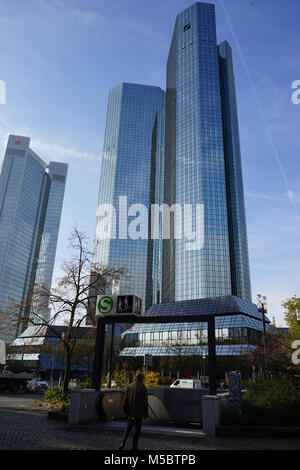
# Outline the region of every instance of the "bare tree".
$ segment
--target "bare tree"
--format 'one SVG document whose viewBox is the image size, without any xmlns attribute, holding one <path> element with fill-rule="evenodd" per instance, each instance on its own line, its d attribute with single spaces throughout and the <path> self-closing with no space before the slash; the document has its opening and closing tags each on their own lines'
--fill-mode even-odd
<svg viewBox="0 0 300 470">
<path fill-rule="evenodd" d="M 80 327 L 86 323 L 95 325 L 94 310 L 96 293 L 105 293 L 110 289 L 114 280 L 124 274 L 126 270 L 94 265 L 92 261 L 92 254 L 87 247 L 87 237 L 74 226 L 70 239 L 70 244 L 72 251 L 69 261 L 63 263 L 61 269 L 63 273 L 57 282 L 57 286 L 51 289 L 45 286 L 33 285 L 28 296 L 21 305 L 16 306 L 18 311 L 23 311 L 22 323 L 26 326 L 31 325 L 47 326 L 59 340 L 63 344 L 65 364 L 63 387 L 63 394 L 67 394 L 70 376 L 72 357 L 80 332 Z M 43 314 L 46 304 L 52 313 L 50 320 L 45 319 Z M 59 323 L 66 327 L 63 329 L 54 327 Z"/>
</svg>

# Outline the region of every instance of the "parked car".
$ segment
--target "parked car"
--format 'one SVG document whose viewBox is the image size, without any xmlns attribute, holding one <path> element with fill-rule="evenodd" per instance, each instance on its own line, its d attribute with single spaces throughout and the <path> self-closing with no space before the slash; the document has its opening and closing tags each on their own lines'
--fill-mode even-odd
<svg viewBox="0 0 300 470">
<path fill-rule="evenodd" d="M 186 379 L 177 379 L 174 383 L 169 386 L 172 388 L 182 388 L 197 389 L 201 389 L 201 382 L 200 380 Z"/>
<path fill-rule="evenodd" d="M 35 378 L 27 382 L 27 388 L 29 391 L 36 392 L 44 392 L 48 390 L 49 386 L 47 381 L 41 379 L 37 379 Z"/>
</svg>

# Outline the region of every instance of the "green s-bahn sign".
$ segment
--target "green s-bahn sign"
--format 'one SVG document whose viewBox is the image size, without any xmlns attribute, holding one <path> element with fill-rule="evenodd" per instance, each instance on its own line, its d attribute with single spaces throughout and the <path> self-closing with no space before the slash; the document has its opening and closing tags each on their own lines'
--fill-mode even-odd
<svg viewBox="0 0 300 470">
<path fill-rule="evenodd" d="M 142 300 L 139 296 L 130 294 L 124 294 L 120 295 L 102 295 L 97 297 L 96 313 L 96 317 L 116 314 L 121 315 L 129 315 L 131 314 L 140 315 L 142 310 Z"/>
<path fill-rule="evenodd" d="M 99 296 L 97 300 L 97 308 L 98 312 L 102 315 L 106 315 L 111 313 L 115 313 L 115 301 L 114 296 L 104 295 L 106 296 Z"/>
</svg>

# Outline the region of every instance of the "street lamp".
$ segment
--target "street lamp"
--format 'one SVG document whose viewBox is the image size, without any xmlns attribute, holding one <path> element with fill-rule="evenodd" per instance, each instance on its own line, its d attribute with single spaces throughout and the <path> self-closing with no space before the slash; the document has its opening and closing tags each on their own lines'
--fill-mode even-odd
<svg viewBox="0 0 300 470">
<path fill-rule="evenodd" d="M 108 374 L 108 378 L 107 387 L 110 388 L 111 386 L 113 371 L 112 364 L 113 366 L 113 353 L 114 341 L 115 327 L 115 323 L 113 323 L 112 322 L 110 331 L 111 335 L 110 340 L 110 352 L 109 357 Z M 120 276 L 118 275 L 113 278 L 112 287 L 112 295 L 119 295 L 120 291 Z"/>
<path fill-rule="evenodd" d="M 52 352 L 51 359 L 51 369 L 50 384 L 50 389 L 53 389 L 53 377 L 54 361 L 54 355 Z"/>
<path fill-rule="evenodd" d="M 265 315 L 267 312 L 267 307 L 266 296 L 262 296 L 261 294 L 257 294 L 257 304 L 258 310 L 262 313 L 263 333 L 263 345 L 265 350 L 267 345 L 266 340 L 266 330 L 265 319 Z"/>
<path fill-rule="evenodd" d="M 205 351 L 206 350 L 202 349 L 202 363 L 203 375 L 203 379 L 205 385 L 205 362 L 206 356 Z"/>
</svg>

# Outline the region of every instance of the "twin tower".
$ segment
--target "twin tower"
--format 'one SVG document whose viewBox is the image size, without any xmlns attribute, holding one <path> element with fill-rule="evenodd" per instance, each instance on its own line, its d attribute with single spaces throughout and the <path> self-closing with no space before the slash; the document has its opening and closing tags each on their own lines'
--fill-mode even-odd
<svg viewBox="0 0 300 470">
<path fill-rule="evenodd" d="M 147 309 L 154 303 L 233 295 L 251 301 L 251 291 L 238 122 L 235 87 L 231 49 L 227 41 L 217 44 L 215 13 L 214 5 L 197 2 L 177 15 L 167 65 L 166 92 L 158 87 L 123 83 L 111 90 L 109 96 L 99 193 L 94 255 L 94 262 L 119 268 L 125 267 L 131 277 L 120 283 L 120 289 L 128 291 L 128 285 L 133 292 L 141 296 Z M 158 215 L 158 237 L 126 237 L 120 230 L 124 210 L 120 211 L 120 202 L 125 196 L 128 209 L 128 221 L 132 220 L 131 206 L 142 205 L 148 208 L 153 204 L 182 207 L 199 205 L 204 209 L 202 222 L 203 242 L 201 249 L 187 250 L 185 238 L 176 237 L 176 211 L 171 219 L 170 237 L 162 237 L 162 216 Z M 104 238 L 101 232 L 104 205 L 112 205 L 115 209 L 118 221 L 115 228 L 115 236 Z M 189 221 L 196 231 L 195 222 Z"/>
</svg>

